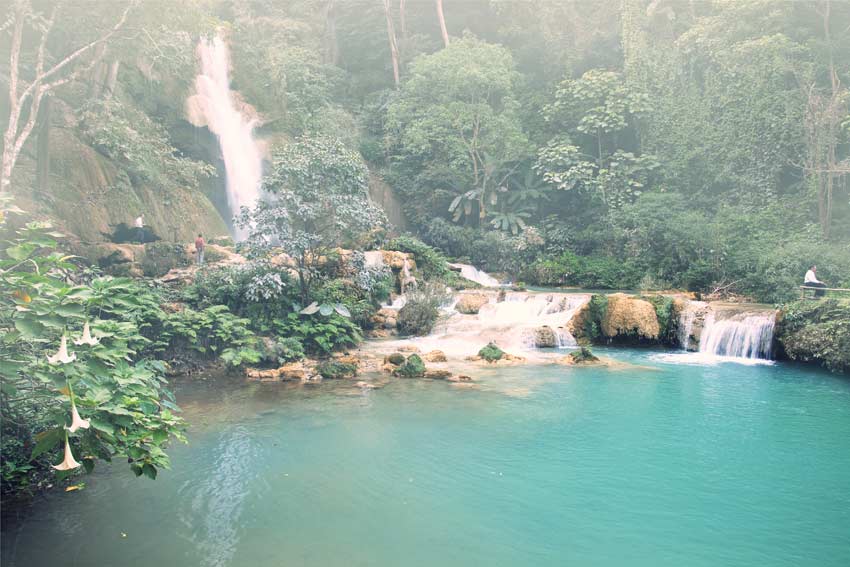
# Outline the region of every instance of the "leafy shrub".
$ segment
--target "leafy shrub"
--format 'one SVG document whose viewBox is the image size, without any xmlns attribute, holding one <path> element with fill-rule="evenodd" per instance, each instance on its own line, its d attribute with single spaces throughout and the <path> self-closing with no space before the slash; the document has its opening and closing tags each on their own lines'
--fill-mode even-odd
<svg viewBox="0 0 850 567">
<path fill-rule="evenodd" d="M 338 349 L 355 346 L 363 339 L 360 330 L 350 319 L 338 315 L 334 313 L 329 316 L 323 316 L 319 314 L 309 315 L 301 315 L 297 313 L 290 313 L 286 317 L 273 321 L 276 334 L 295 338 L 300 341 L 306 353 L 327 355 Z"/>
<path fill-rule="evenodd" d="M 407 293 L 407 302 L 398 313 L 397 328 L 401 334 L 406 335 L 422 336 L 430 333 L 439 317 L 440 307 L 448 301 L 449 297 L 443 285 L 438 283 L 430 283 Z"/>
<path fill-rule="evenodd" d="M 185 350 L 195 351 L 203 357 L 210 358 L 227 352 L 223 359 L 230 364 L 236 366 L 246 362 L 251 363 L 258 362 L 263 355 L 255 349 L 256 337 L 248 327 L 249 320 L 234 316 L 225 305 L 217 305 L 198 311 L 188 308 L 169 314 L 163 323 L 162 332 L 158 335 L 154 349 L 168 356 L 174 356 Z"/>
<path fill-rule="evenodd" d="M 286 337 L 278 339 L 272 343 L 271 348 L 267 348 L 264 354 L 266 359 L 282 364 L 299 361 L 305 357 L 304 347 L 298 339 L 293 337 Z"/>
<path fill-rule="evenodd" d="M 491 363 L 499 360 L 505 355 L 504 351 L 497 346 L 494 342 L 490 342 L 484 347 L 479 350 L 478 355 L 480 357 L 486 361 Z"/>
<path fill-rule="evenodd" d="M 824 366 L 834 372 L 850 372 L 850 300 L 825 299 L 818 301 L 798 301 L 784 306 L 777 330 L 776 336 L 786 355 L 793 360 L 810 361 L 818 361 Z"/>
<path fill-rule="evenodd" d="M 394 370 L 394 375 L 404 378 L 415 378 L 424 376 L 425 372 L 425 365 L 421 357 L 416 354 L 411 354 L 399 367 Z"/>
<path fill-rule="evenodd" d="M 160 277 L 164 275 L 174 268 L 189 265 L 189 260 L 186 256 L 184 245 L 159 241 L 160 242 L 149 243 L 145 245 L 145 253 L 141 265 L 144 275 L 150 277 Z"/>
<path fill-rule="evenodd" d="M 678 320 L 673 317 L 673 300 L 670 296 L 656 295 L 644 296 L 640 298 L 647 301 L 652 304 L 655 310 L 659 325 L 659 339 L 666 341 L 673 340 L 678 324 Z"/>
<path fill-rule="evenodd" d="M 599 294 L 595 294 L 591 298 L 587 305 L 587 311 L 584 316 L 583 327 L 583 333 L 588 340 L 593 341 L 602 336 L 601 326 L 601 322 L 605 316 L 608 306 L 608 300 L 607 296 Z"/>
<path fill-rule="evenodd" d="M 487 231 L 454 225 L 441 218 L 435 218 L 428 226 L 425 231 L 424 237 L 428 243 L 440 249 L 451 257 L 468 262 L 489 271 L 516 273 L 522 262 L 526 260 L 519 250 L 521 241 L 517 238 L 509 237 L 498 231 Z"/>
<path fill-rule="evenodd" d="M 583 346 L 579 350 L 574 352 L 570 354 L 574 362 L 578 363 L 587 362 L 594 362 L 600 359 L 594 355 L 590 349 L 590 348 Z"/>
<path fill-rule="evenodd" d="M 316 368 L 317 372 L 325 379 L 336 379 L 351 378 L 355 376 L 357 371 L 357 367 L 356 364 L 340 362 L 335 360 L 321 361 Z"/>
<path fill-rule="evenodd" d="M 402 235 L 392 240 L 386 244 L 386 248 L 390 250 L 396 250 L 413 254 L 418 269 L 426 279 L 442 278 L 448 275 L 449 271 L 446 259 L 439 251 L 416 238 L 409 235 Z"/>
</svg>

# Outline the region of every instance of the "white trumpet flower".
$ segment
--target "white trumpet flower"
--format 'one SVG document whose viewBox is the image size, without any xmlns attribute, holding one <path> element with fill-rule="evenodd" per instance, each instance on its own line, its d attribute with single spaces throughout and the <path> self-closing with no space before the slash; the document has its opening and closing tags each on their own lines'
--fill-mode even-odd
<svg viewBox="0 0 850 567">
<path fill-rule="evenodd" d="M 67 339 L 65 335 L 63 335 L 61 341 L 59 351 L 53 356 L 48 356 L 48 362 L 51 364 L 55 364 L 59 363 L 66 364 L 76 360 L 76 356 L 74 353 L 68 354 L 67 347 Z"/>
<path fill-rule="evenodd" d="M 84 344 L 92 346 L 99 344 L 99 340 L 91 335 L 89 323 L 87 321 L 84 325 L 83 333 L 81 338 L 77 340 L 74 340 L 74 344 L 78 345 L 84 345 Z"/>
<path fill-rule="evenodd" d="M 67 434 L 66 432 L 65 443 L 64 459 L 59 465 L 53 465 L 54 469 L 63 471 L 75 469 L 81 466 L 81 464 L 75 460 L 71 450 Z"/>
<path fill-rule="evenodd" d="M 72 399 L 72 422 L 70 426 L 65 426 L 69 433 L 73 433 L 79 429 L 88 429 L 90 426 L 90 421 L 85 419 L 81 418 L 77 410 L 75 405 Z"/>
</svg>

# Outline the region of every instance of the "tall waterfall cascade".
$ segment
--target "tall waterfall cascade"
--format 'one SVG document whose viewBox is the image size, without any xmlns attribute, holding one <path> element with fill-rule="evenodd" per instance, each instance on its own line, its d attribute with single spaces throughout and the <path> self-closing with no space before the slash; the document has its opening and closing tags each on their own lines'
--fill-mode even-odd
<svg viewBox="0 0 850 567">
<path fill-rule="evenodd" d="M 775 311 L 740 313 L 721 318 L 717 312 L 710 311 L 706 317 L 699 345 L 699 352 L 705 355 L 722 356 L 749 359 L 771 359 L 772 346 L 776 315 Z"/>
<path fill-rule="evenodd" d="M 218 138 L 226 171 L 226 187 L 229 210 L 233 216 L 238 215 L 243 207 L 253 207 L 259 199 L 262 175 L 262 153 L 252 133 L 257 119 L 250 117 L 234 92 L 230 90 L 229 71 L 229 54 L 227 45 L 220 35 L 210 38 L 202 38 L 196 48 L 200 69 L 195 79 L 195 93 L 187 101 L 187 117 L 194 126 L 207 126 Z M 240 241 L 247 236 L 246 230 L 234 227 L 234 237 Z"/>
<path fill-rule="evenodd" d="M 485 287 L 499 287 L 502 285 L 498 280 L 487 273 L 472 266 L 467 264 L 453 263 L 454 264 L 449 264 L 449 266 L 460 271 L 461 275 L 466 279 L 474 282 Z"/>
<path fill-rule="evenodd" d="M 438 323 L 430 335 L 412 340 L 423 351 L 438 349 L 450 356 L 466 357 L 492 341 L 511 354 L 535 355 L 543 352 L 535 347 L 535 330 L 548 326 L 555 335 L 555 347 L 576 346 L 576 341 L 567 328 L 571 319 L 591 297 L 585 294 L 511 292 L 506 294 L 502 302 L 494 293 L 489 303 L 482 306 L 476 315 L 461 314 L 447 307 L 445 318 Z"/>
</svg>

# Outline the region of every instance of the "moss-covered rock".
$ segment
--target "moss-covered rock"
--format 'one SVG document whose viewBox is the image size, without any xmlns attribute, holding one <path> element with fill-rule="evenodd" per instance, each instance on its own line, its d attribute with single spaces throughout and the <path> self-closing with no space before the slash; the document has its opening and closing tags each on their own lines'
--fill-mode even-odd
<svg viewBox="0 0 850 567">
<path fill-rule="evenodd" d="M 786 305 L 781 310 L 776 329 L 776 339 L 784 355 L 793 360 L 819 363 L 832 371 L 850 373 L 850 300 L 825 299 L 818 301 L 803 300 Z"/>
<path fill-rule="evenodd" d="M 404 378 L 416 378 L 425 376 L 426 370 L 425 364 L 419 355 L 414 353 L 409 356 L 393 373 L 397 376 Z"/>
<path fill-rule="evenodd" d="M 327 361 L 323 361 L 316 365 L 316 371 L 325 379 L 337 379 L 352 378 L 356 376 L 357 372 L 357 365 L 352 363 L 337 361 L 339 360 L 329 360 Z"/>
<path fill-rule="evenodd" d="M 503 358 L 505 354 L 503 350 L 498 347 L 495 343 L 492 342 L 479 350 L 478 355 L 480 358 L 490 363 L 495 362 Z"/>
</svg>

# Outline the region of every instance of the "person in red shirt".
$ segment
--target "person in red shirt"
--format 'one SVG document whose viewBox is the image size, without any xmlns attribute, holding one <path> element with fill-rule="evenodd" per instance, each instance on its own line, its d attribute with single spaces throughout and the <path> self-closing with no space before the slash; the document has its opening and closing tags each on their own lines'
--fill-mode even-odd
<svg viewBox="0 0 850 567">
<path fill-rule="evenodd" d="M 200 232 L 195 240 L 195 246 L 197 257 L 197 261 L 198 265 L 202 265 L 204 261 L 204 256 L 205 242 Z"/>
</svg>

